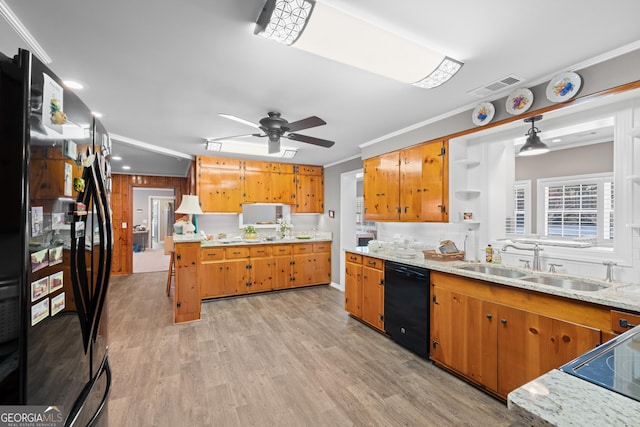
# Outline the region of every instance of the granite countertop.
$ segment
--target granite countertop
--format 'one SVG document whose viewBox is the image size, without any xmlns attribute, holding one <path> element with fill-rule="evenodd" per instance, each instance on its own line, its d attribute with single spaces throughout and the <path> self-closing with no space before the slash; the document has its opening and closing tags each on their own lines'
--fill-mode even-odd
<svg viewBox="0 0 640 427">
<path fill-rule="evenodd" d="M 388 252 L 374 252 L 365 247 L 355 247 L 345 250 L 377 258 L 425 268 L 432 270 L 488 281 L 509 286 L 573 299 L 612 307 L 635 312 L 640 312 L 640 285 L 622 282 L 606 282 L 587 277 L 566 274 L 538 272 L 505 265 L 489 264 L 491 265 L 521 271 L 529 275 L 550 275 L 556 277 L 562 277 L 594 283 L 605 286 L 605 289 L 594 291 L 585 291 L 573 290 L 510 278 L 463 269 L 459 268 L 473 263 L 462 261 L 447 262 L 427 260 L 420 256 L 415 258 L 399 258 Z"/>
<path fill-rule="evenodd" d="M 508 394 L 508 407 L 522 422 L 528 426 L 637 426 L 640 413 L 640 402 L 558 370 L 552 370 L 546 374 L 533 380 Z"/>
<path fill-rule="evenodd" d="M 311 243 L 332 241 L 330 233 L 317 233 L 316 237 L 306 238 L 292 238 L 278 239 L 270 241 L 261 239 L 251 240 L 244 240 L 240 238 L 219 239 L 209 240 L 203 240 L 201 236 L 196 234 L 174 235 L 174 243 L 195 242 L 201 242 L 202 247 L 216 247 L 239 246 L 250 246 L 258 244 L 262 245 L 277 244 L 304 243 Z"/>
</svg>

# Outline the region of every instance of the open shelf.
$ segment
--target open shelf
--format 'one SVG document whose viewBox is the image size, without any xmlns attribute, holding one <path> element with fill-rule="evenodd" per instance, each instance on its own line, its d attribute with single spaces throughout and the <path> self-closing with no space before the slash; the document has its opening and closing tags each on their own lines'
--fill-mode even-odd
<svg viewBox="0 0 640 427">
<path fill-rule="evenodd" d="M 640 182 L 640 175 L 631 175 L 627 177 L 627 180 L 634 182 Z"/>
<path fill-rule="evenodd" d="M 640 138 L 640 127 L 633 127 L 630 132 L 631 136 L 638 138 Z"/>
<path fill-rule="evenodd" d="M 478 197 L 481 193 L 481 191 L 476 189 L 464 189 L 462 190 L 457 190 L 455 191 L 455 195 L 459 198 L 465 199 L 469 199 Z"/>
<path fill-rule="evenodd" d="M 454 164 L 466 167 L 471 167 L 478 166 L 481 162 L 477 160 L 465 159 L 459 159 L 461 160 L 456 160 L 455 159 Z"/>
</svg>

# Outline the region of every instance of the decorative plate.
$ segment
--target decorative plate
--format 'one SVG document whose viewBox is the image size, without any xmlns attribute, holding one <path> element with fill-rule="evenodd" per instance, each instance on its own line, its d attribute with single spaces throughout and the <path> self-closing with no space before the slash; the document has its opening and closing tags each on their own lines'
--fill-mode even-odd
<svg viewBox="0 0 640 427">
<path fill-rule="evenodd" d="M 523 113 L 527 111 L 532 105 L 534 99 L 531 90 L 524 88 L 516 89 L 510 93 L 506 101 L 506 111 L 510 114 L 514 115 L 518 115 Z"/>
<path fill-rule="evenodd" d="M 495 112 L 495 108 L 492 103 L 488 102 L 481 102 L 473 111 L 472 116 L 472 120 L 474 124 L 478 126 L 482 126 L 488 124 L 493 119 Z"/>
<path fill-rule="evenodd" d="M 549 83 L 546 89 L 546 95 L 549 101 L 558 103 L 559 102 L 563 102 L 572 98 L 577 94 L 581 86 L 581 78 L 576 72 L 565 72 L 567 73 L 562 73 L 554 77 Z"/>
</svg>

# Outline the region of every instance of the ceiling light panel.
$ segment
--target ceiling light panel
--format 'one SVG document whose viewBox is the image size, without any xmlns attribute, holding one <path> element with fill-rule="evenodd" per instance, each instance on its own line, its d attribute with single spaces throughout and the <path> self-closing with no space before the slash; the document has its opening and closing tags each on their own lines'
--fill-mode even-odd
<svg viewBox="0 0 640 427">
<path fill-rule="evenodd" d="M 268 0 L 256 26 L 256 34 L 279 41 L 305 51 L 399 81 L 427 88 L 439 86 L 454 75 L 462 67 L 462 62 L 451 59 L 440 53 L 401 37 L 323 3 L 300 0 Z M 271 21 L 267 24 L 264 22 L 270 10 Z"/>
</svg>

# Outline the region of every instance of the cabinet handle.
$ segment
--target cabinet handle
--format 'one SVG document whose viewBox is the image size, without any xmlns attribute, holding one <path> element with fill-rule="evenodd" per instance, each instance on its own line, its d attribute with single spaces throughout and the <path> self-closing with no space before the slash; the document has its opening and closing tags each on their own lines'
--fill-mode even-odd
<svg viewBox="0 0 640 427">
<path fill-rule="evenodd" d="M 434 304 L 435 305 L 439 305 L 439 302 L 437 300 L 436 295 L 433 295 L 432 300 Z"/>
<path fill-rule="evenodd" d="M 636 326 L 638 326 L 630 323 L 625 319 L 619 319 L 619 325 L 623 328 L 632 328 Z"/>
<path fill-rule="evenodd" d="M 487 314 L 486 317 L 487 319 L 491 320 L 492 318 L 492 314 Z"/>
<path fill-rule="evenodd" d="M 506 325 L 507 321 L 506 319 L 501 319 L 501 323 L 504 325 Z"/>
<path fill-rule="evenodd" d="M 437 340 L 432 340 L 432 345 L 433 349 L 437 349 L 436 348 L 439 343 Z"/>
</svg>

